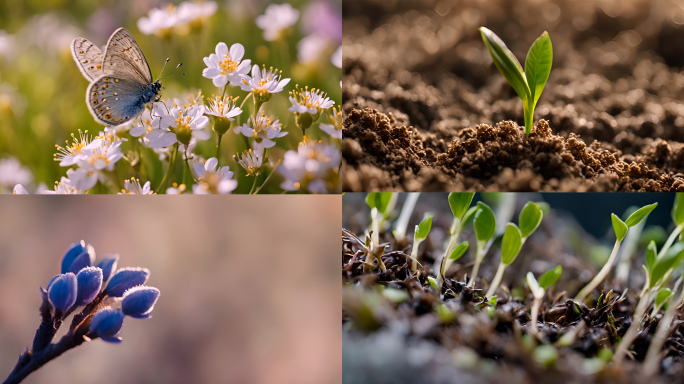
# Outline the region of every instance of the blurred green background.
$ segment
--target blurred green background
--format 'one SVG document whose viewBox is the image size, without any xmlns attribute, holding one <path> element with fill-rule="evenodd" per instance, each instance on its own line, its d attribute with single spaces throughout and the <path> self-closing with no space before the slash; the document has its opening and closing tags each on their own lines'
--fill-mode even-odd
<svg viewBox="0 0 684 384">
<path fill-rule="evenodd" d="M 144 52 L 154 78 L 158 76 L 167 57 L 171 59 L 167 71 L 182 61 L 181 71 L 185 76 L 174 75 L 163 80 L 162 100 L 183 99 L 201 89 L 206 97 L 222 92 L 201 74 L 205 67 L 202 58 L 214 52 L 217 42 L 242 43 L 246 50 L 245 57 L 255 64 L 278 67 L 284 76 L 292 79 L 283 92 L 274 96 L 266 105 L 266 113 L 278 116 L 289 134 L 277 141 L 277 148 L 269 150 L 272 160 L 280 159 L 286 149 L 296 149 L 303 133 L 294 125 L 294 115 L 286 110 L 290 105 L 286 95 L 296 84 L 323 89 L 339 106 L 341 99 L 341 70 L 330 63 L 330 56 L 341 42 L 341 2 L 337 0 L 294 0 L 289 3 L 301 11 L 299 21 L 291 29 L 291 33 L 284 42 L 266 42 L 254 20 L 271 3 L 267 1 L 218 1 L 217 13 L 200 23 L 190 23 L 187 28 L 176 28 L 167 36 L 141 34 L 136 22 L 153 8 L 167 9 L 169 3 L 153 0 L 96 1 L 78 0 L 0 0 L 0 160 L 14 157 L 34 175 L 27 188 L 31 191 L 40 183 L 45 183 L 49 188 L 67 172 L 53 160 L 56 144 L 61 145 L 80 129 L 95 135 L 104 128 L 94 121 L 85 104 L 85 92 L 88 82 L 80 73 L 71 57 L 70 44 L 74 37 L 83 36 L 102 48 L 115 28 L 125 27 L 132 33 Z M 298 63 L 298 44 L 302 38 L 313 33 L 326 33 L 331 41 L 317 62 Z M 223 137 L 220 165 L 229 165 L 238 179 L 245 173 L 231 156 L 246 148 L 242 138 L 230 132 Z M 212 138 L 198 145 L 196 152 L 207 158 L 215 155 L 216 137 L 212 132 Z M 0 192 L 10 193 L 17 180 L 0 175 Z M 330 142 L 329 136 L 318 129 L 316 124 L 307 131 L 307 137 Z M 155 162 L 159 169 L 148 169 L 147 174 L 156 188 L 163 172 L 160 162 Z M 138 175 L 130 173 L 128 162 L 119 161 L 117 168 L 122 179 Z M 282 179 L 277 175 L 263 191 L 275 190 Z M 236 192 L 248 192 L 252 182 L 241 182 Z M 227 93 L 243 98 L 246 93 L 232 86 Z M 247 101 L 241 123 L 245 122 L 253 106 Z M 150 157 L 157 156 L 149 149 Z M 336 24 L 339 19 L 339 37 Z"/>
<path fill-rule="evenodd" d="M 69 351 L 30 375 L 24 383 L 118 384 L 137 383 L 333 384 L 341 382 L 341 336 L 339 325 L 341 278 L 338 261 L 341 202 L 339 196 L 162 196 L 153 199 L 137 196 L 82 196 L 73 200 L 50 196 L 0 196 L 0 362 L 0 379 L 4 380 L 25 348 L 30 345 L 39 324 L 40 286 L 46 287 L 52 276 L 58 274 L 63 253 L 71 243 L 83 239 L 94 246 L 99 259 L 105 253 L 120 253 L 119 267 L 146 267 L 152 272 L 147 285 L 159 288 L 161 295 L 149 320 L 126 318 L 120 335 L 124 342 L 115 345 L 96 340 Z M 70 319 L 56 336 L 61 337 L 70 323 Z"/>
</svg>

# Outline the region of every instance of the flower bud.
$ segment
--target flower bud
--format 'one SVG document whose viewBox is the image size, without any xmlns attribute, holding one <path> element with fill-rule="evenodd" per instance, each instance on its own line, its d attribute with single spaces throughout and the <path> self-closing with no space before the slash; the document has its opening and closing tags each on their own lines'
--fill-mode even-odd
<svg viewBox="0 0 684 384">
<path fill-rule="evenodd" d="M 109 279 L 113 275 L 116 270 L 117 265 L 119 257 L 118 253 L 113 255 L 108 255 L 109 257 L 104 258 L 99 262 L 97 266 L 102 270 L 103 276 L 103 284 L 106 284 Z"/>
<path fill-rule="evenodd" d="M 121 310 L 109 308 L 106 308 L 96 313 L 92 318 L 89 327 L 91 338 L 99 337 L 105 341 L 115 343 L 121 342 L 121 339 L 117 336 L 123 326 L 124 314 Z"/>
<path fill-rule="evenodd" d="M 68 273 L 55 276 L 50 282 L 47 289 L 49 300 L 53 307 L 58 310 L 63 314 L 65 313 L 75 304 L 77 296 L 77 279 L 75 274 L 68 272 Z"/>
<path fill-rule="evenodd" d="M 68 272 L 77 273 L 83 268 L 91 266 L 94 261 L 95 253 L 92 246 L 88 245 L 82 240 L 81 242 L 75 243 L 68 249 L 63 258 L 62 263 L 61 271 L 63 274 Z"/>
<path fill-rule="evenodd" d="M 75 305 L 77 306 L 86 305 L 93 301 L 100 291 L 103 280 L 103 273 L 101 269 L 97 267 L 86 267 L 79 272 L 77 276 L 77 297 Z"/>
<path fill-rule="evenodd" d="M 112 297 L 121 297 L 128 289 L 145 283 L 149 277 L 150 271 L 145 268 L 121 268 L 113 275 L 108 283 L 105 292 Z"/>
<path fill-rule="evenodd" d="M 295 122 L 298 127 L 303 130 L 307 129 L 311 126 L 314 121 L 315 120 L 311 117 L 313 116 L 308 113 L 301 113 L 295 112 Z"/>
<path fill-rule="evenodd" d="M 231 120 L 225 117 L 221 116 L 213 118 L 214 124 L 213 129 L 217 134 L 222 135 L 226 133 L 230 128 L 231 124 Z"/>
<path fill-rule="evenodd" d="M 157 288 L 144 286 L 139 286 L 127 290 L 123 296 L 122 304 L 122 309 L 125 315 L 142 319 L 150 317 L 150 313 L 152 312 L 154 306 L 158 299 L 160 292 Z"/>
</svg>

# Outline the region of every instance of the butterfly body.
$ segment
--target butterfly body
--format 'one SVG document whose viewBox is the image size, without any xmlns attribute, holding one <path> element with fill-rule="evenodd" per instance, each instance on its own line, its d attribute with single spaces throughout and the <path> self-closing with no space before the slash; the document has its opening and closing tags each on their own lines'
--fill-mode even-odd
<svg viewBox="0 0 684 384">
<path fill-rule="evenodd" d="M 123 28 L 119 28 L 113 33 L 108 42 L 104 53 L 96 46 L 85 38 L 75 38 L 72 43 L 72 55 L 83 75 L 91 82 L 86 91 L 86 101 L 88 108 L 95 120 L 104 125 L 111 126 L 122 124 L 134 118 L 144 111 L 146 104 L 156 101 L 161 88 L 161 81 L 153 81 L 148 64 L 141 50 L 129 32 Z"/>
</svg>

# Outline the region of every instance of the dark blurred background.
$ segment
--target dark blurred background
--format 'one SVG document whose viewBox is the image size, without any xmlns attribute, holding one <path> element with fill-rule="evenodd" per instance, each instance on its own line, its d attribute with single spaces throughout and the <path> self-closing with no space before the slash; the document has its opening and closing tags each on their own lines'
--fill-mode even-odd
<svg viewBox="0 0 684 384">
<path fill-rule="evenodd" d="M 147 284 L 161 289 L 161 295 L 150 320 L 126 318 L 121 334 L 123 342 L 117 346 L 96 340 L 69 351 L 29 376 L 25 383 L 261 383 L 324 384 L 341 382 L 341 336 L 339 329 L 341 282 L 337 258 L 339 250 L 340 197 L 332 196 L 198 196 L 130 197 L 83 196 L 79 198 L 0 196 L 0 377 L 4 379 L 26 347 L 30 345 L 39 322 L 40 286 L 45 287 L 52 276 L 58 273 L 63 253 L 71 243 L 83 239 L 94 246 L 99 258 L 106 253 L 120 253 L 119 267 L 146 267 L 152 271 Z"/>
</svg>

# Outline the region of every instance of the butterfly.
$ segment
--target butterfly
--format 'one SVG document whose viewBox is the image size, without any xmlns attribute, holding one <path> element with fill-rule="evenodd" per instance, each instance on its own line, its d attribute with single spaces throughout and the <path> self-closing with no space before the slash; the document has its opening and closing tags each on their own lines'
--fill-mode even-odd
<svg viewBox="0 0 684 384">
<path fill-rule="evenodd" d="M 162 87 L 160 79 L 153 81 L 151 71 L 142 51 L 130 33 L 124 28 L 119 28 L 111 36 L 108 41 L 104 52 L 87 39 L 80 37 L 75 38 L 71 44 L 72 55 L 84 77 L 91 82 L 86 91 L 86 102 L 89 110 L 97 122 L 109 126 L 122 124 L 134 118 L 144 111 L 147 104 L 151 102 L 159 101 L 158 95 Z"/>
</svg>

